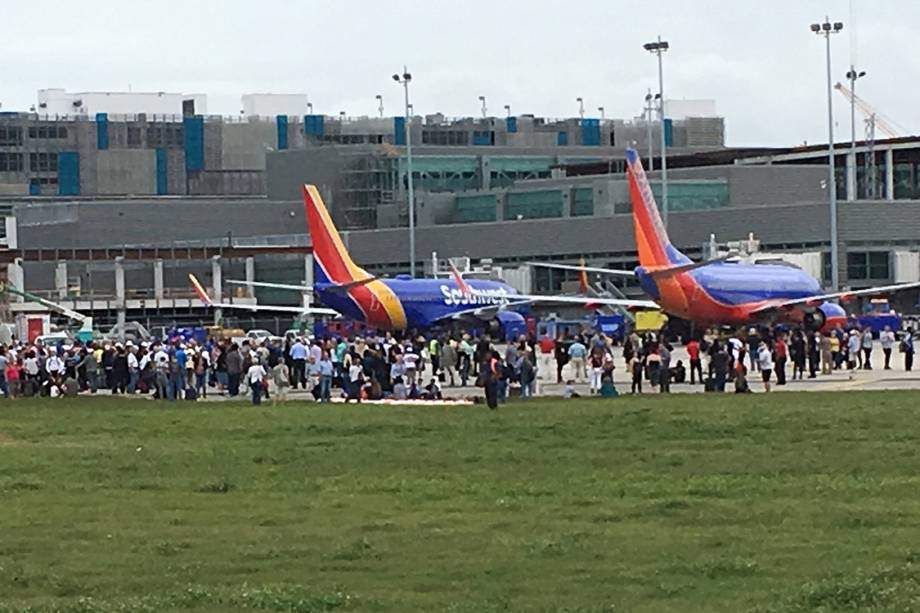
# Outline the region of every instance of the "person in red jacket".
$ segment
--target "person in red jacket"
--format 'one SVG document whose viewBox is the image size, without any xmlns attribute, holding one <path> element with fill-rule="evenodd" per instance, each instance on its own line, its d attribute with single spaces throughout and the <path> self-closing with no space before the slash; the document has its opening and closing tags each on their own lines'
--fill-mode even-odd
<svg viewBox="0 0 920 613">
<path fill-rule="evenodd" d="M 783 334 L 778 334 L 774 346 L 774 368 L 777 379 L 777 385 L 785 385 L 786 382 L 785 369 L 788 356 L 788 349 Z"/>
<path fill-rule="evenodd" d="M 686 348 L 689 357 L 691 385 L 696 383 L 696 375 L 698 374 L 700 383 L 704 382 L 701 365 L 700 348 L 700 344 L 698 340 L 694 338 L 687 343 Z"/>
</svg>

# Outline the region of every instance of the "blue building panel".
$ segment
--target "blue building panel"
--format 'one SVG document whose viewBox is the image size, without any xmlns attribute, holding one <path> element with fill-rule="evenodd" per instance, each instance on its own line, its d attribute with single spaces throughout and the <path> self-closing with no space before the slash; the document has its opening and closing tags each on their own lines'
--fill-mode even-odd
<svg viewBox="0 0 920 613">
<path fill-rule="evenodd" d="M 506 117 L 506 131 L 509 133 L 517 133 L 517 117 Z"/>
<path fill-rule="evenodd" d="M 599 146 L 601 141 L 600 132 L 600 121 L 597 119 L 586 118 L 581 120 L 582 144 L 586 146 Z"/>
<path fill-rule="evenodd" d="M 31 178 L 29 181 L 29 196 L 36 196 L 41 195 L 41 188 L 40 179 L 36 178 Z"/>
<path fill-rule="evenodd" d="M 493 144 L 493 139 L 492 132 L 488 131 L 474 131 L 473 133 L 472 144 L 475 146 L 489 146 Z"/>
<path fill-rule="evenodd" d="M 187 117 L 183 118 L 184 130 L 184 146 L 186 171 L 199 171 L 204 169 L 204 123 L 202 115 Z"/>
<path fill-rule="evenodd" d="M 277 129 L 277 150 L 284 150 L 288 149 L 288 115 L 279 115 L 276 117 Z"/>
<path fill-rule="evenodd" d="M 80 161 L 78 152 L 66 151 L 58 153 L 58 173 L 59 195 L 80 195 Z"/>
<path fill-rule="evenodd" d="M 107 150 L 109 147 L 109 141 L 108 126 L 107 113 L 97 113 L 96 116 L 97 144 L 97 150 Z"/>
<path fill-rule="evenodd" d="M 162 148 L 156 148 L 156 191 L 157 195 L 163 195 L 168 194 L 168 163 L 166 150 Z"/>
<path fill-rule="evenodd" d="M 665 146 L 668 147 L 672 146 L 673 130 L 673 123 L 672 119 L 666 118 L 664 120 L 664 128 Z"/>
<path fill-rule="evenodd" d="M 559 131 L 557 137 L 557 146 L 568 146 L 568 132 L 564 131 Z"/>
<path fill-rule="evenodd" d="M 406 136 L 405 127 L 406 125 L 405 118 L 397 115 L 394 119 L 394 145 L 406 145 Z"/>
<path fill-rule="evenodd" d="M 324 115 L 306 115 L 304 118 L 304 131 L 305 135 L 309 136 L 322 137 L 324 134 Z"/>
</svg>

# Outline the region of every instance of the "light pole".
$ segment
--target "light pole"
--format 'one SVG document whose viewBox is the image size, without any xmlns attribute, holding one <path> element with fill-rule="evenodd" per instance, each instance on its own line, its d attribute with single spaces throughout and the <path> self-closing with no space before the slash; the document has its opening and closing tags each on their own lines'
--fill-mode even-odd
<svg viewBox="0 0 920 613">
<path fill-rule="evenodd" d="M 405 66 L 402 75 L 396 74 L 392 75 L 393 80 L 404 86 L 405 100 L 405 136 L 407 155 L 409 226 L 410 274 L 414 278 L 416 266 L 414 193 L 410 123 L 412 108 L 409 99 L 409 84 L 412 80 L 412 76 Z"/>
<path fill-rule="evenodd" d="M 511 117 L 511 106 L 507 104 L 505 105 L 504 106 L 504 110 L 506 111 L 507 117 Z"/>
<path fill-rule="evenodd" d="M 857 164 L 856 143 L 855 98 L 855 89 L 857 79 L 866 76 L 866 71 L 861 71 L 857 72 L 854 66 L 851 64 L 846 76 L 850 83 L 851 128 L 851 150 L 847 166 L 847 200 L 855 200 L 857 197 L 857 189 L 858 187 L 856 173 Z"/>
<path fill-rule="evenodd" d="M 579 105 L 579 115 L 582 120 L 584 116 L 584 109 L 583 98 L 579 96 L 576 100 L 576 101 Z"/>
<path fill-rule="evenodd" d="M 479 96 L 478 98 L 481 103 L 481 109 L 482 117 L 486 119 L 487 113 L 486 100 L 485 96 Z"/>
<path fill-rule="evenodd" d="M 650 172 L 654 169 L 653 150 L 652 123 L 655 109 L 654 104 L 655 97 L 649 88 L 645 98 L 646 103 L 645 112 L 647 113 L 646 122 L 648 153 L 648 171 Z"/>
<path fill-rule="evenodd" d="M 378 110 L 380 118 L 383 118 L 384 114 L 383 98 L 381 94 L 377 94 L 375 97 L 378 103 Z"/>
<path fill-rule="evenodd" d="M 600 105 L 597 109 L 599 113 L 600 117 L 600 120 L 603 121 L 605 120 L 605 107 L 601 106 Z"/>
<path fill-rule="evenodd" d="M 833 127 L 830 35 L 840 32 L 843 28 L 843 22 L 831 23 L 827 17 L 823 23 L 813 23 L 810 27 L 811 31 L 820 36 L 824 36 L 826 40 L 827 97 L 828 123 L 828 170 L 829 176 L 827 188 L 829 193 L 831 245 L 831 283 L 833 292 L 839 291 L 839 262 L 837 220 L 837 207 Z"/>
<path fill-rule="evenodd" d="M 662 189 L 662 211 L 663 223 L 666 229 L 668 224 L 669 204 L 668 200 L 667 177 L 666 148 L 664 95 L 663 86 L 663 69 L 662 54 L 669 49 L 669 43 L 666 41 L 662 41 L 659 35 L 656 41 L 644 44 L 643 47 L 648 51 L 657 55 L 658 63 L 659 91 L 658 95 L 659 99 L 659 103 L 661 136 L 661 171 L 662 175 L 661 179 Z"/>
<path fill-rule="evenodd" d="M 307 102 L 307 108 L 308 114 L 312 115 L 313 113 L 313 103 L 311 102 Z"/>
</svg>

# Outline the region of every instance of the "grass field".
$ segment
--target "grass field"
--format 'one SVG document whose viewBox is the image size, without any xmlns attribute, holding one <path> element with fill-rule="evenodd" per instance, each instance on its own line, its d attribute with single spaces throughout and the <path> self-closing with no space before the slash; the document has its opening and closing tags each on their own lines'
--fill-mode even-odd
<svg viewBox="0 0 920 613">
<path fill-rule="evenodd" d="M 393 408 L 291 404 L 274 408 L 227 403 L 166 405 L 149 401 L 98 398 L 0 403 L 0 612 L 217 611 L 282 611 L 609 612 L 920 610 L 920 393 L 853 393 L 647 397 L 508 405 L 494 414 L 482 408 Z"/>
</svg>

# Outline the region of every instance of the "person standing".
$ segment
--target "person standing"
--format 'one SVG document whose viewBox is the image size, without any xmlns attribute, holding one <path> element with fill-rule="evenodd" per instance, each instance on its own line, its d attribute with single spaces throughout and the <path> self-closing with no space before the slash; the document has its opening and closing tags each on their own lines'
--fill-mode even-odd
<svg viewBox="0 0 920 613">
<path fill-rule="evenodd" d="M 228 395 L 233 398 L 239 394 L 239 390 L 243 364 L 243 359 L 236 343 L 232 343 L 229 350 L 226 354 L 225 360 L 228 383 Z"/>
<path fill-rule="evenodd" d="M 126 351 L 126 360 L 128 372 L 127 394 L 133 394 L 136 392 L 140 377 L 139 361 L 137 355 L 137 350 L 133 343 L 129 342 L 128 341 Z"/>
<path fill-rule="evenodd" d="M 111 377 L 112 389 L 112 394 L 125 393 L 129 382 L 128 358 L 124 348 L 120 343 L 115 346 L 115 354 L 112 361 L 112 370 Z"/>
<path fill-rule="evenodd" d="M 671 371 L 670 373 L 671 353 L 672 347 L 668 341 L 662 341 L 658 349 L 658 355 L 660 359 L 660 368 L 659 377 L 660 385 L 659 389 L 660 393 L 670 393 Z"/>
<path fill-rule="evenodd" d="M 308 350 L 299 336 L 292 346 L 289 353 L 293 363 L 292 374 L 293 378 L 292 387 L 296 390 L 298 386 L 305 387 L 306 377 L 306 372 L 305 374 L 307 356 Z"/>
<path fill-rule="evenodd" d="M 701 384 L 704 380 L 702 375 L 701 358 L 701 347 L 699 341 L 694 338 L 687 343 L 686 348 L 689 357 L 690 371 L 690 380 L 691 384 L 696 384 L 696 377 L 698 377 Z"/>
<path fill-rule="evenodd" d="M 901 349 L 904 355 L 904 361 L 905 371 L 910 372 L 912 371 L 914 352 L 914 347 L 913 330 L 909 329 L 904 332 L 904 335 L 901 344 Z"/>
<path fill-rule="evenodd" d="M 551 381 L 552 366 L 554 358 L 556 344 L 552 337 L 547 332 L 540 341 L 538 345 L 540 353 L 538 368 L 538 376 L 543 380 L 548 382 Z"/>
<path fill-rule="evenodd" d="M 279 399 L 283 402 L 288 401 L 288 390 L 290 387 L 290 370 L 286 363 L 283 359 L 279 359 L 276 364 L 272 369 L 272 377 L 275 387 L 275 391 L 272 397 L 272 406 L 276 406 Z"/>
<path fill-rule="evenodd" d="M 858 331 L 854 329 L 850 331 L 847 342 L 848 348 L 848 367 L 852 376 L 852 371 L 856 370 L 857 366 L 862 367 L 861 338 Z"/>
<path fill-rule="evenodd" d="M 492 351 L 485 359 L 480 368 L 480 376 L 483 384 L 487 405 L 490 410 L 496 410 L 498 405 L 498 383 L 501 376 L 499 355 L 496 351 Z"/>
<path fill-rule="evenodd" d="M 568 348 L 568 354 L 571 363 L 574 370 L 573 377 L 576 383 L 583 383 L 586 376 L 585 369 L 586 365 L 587 349 L 578 336 L 575 340 Z"/>
<path fill-rule="evenodd" d="M 777 385 L 781 386 L 786 384 L 786 374 L 785 370 L 788 351 L 784 336 L 783 334 L 779 334 L 776 339 L 774 346 L 775 360 L 775 364 L 774 368 L 776 375 Z"/>
<path fill-rule="evenodd" d="M 822 375 L 827 375 L 832 373 L 832 348 L 830 336 L 828 333 L 823 333 L 820 338 L 821 366 L 821 371 Z"/>
<path fill-rule="evenodd" d="M 455 374 L 458 361 L 458 352 L 455 340 L 451 338 L 446 341 L 443 346 L 441 352 L 441 367 L 444 374 L 445 383 L 449 377 L 449 384 L 452 388 L 455 384 Z"/>
<path fill-rule="evenodd" d="M 361 391 L 363 380 L 363 368 L 361 358 L 352 355 L 348 369 L 347 376 L 349 383 L 345 403 L 353 399 L 359 404 L 361 400 Z"/>
<path fill-rule="evenodd" d="M 724 392 L 727 375 L 730 365 L 733 360 L 724 347 L 716 340 L 714 340 L 710 351 L 711 360 L 710 364 L 712 369 L 714 381 L 713 391 Z"/>
<path fill-rule="evenodd" d="M 252 393 L 252 403 L 255 405 L 260 405 L 263 392 L 263 380 L 266 376 L 266 371 L 260 363 L 259 358 L 254 357 L 248 370 L 246 376 L 246 380 Z"/>
<path fill-rule="evenodd" d="M 791 346 L 791 352 L 793 363 L 793 381 L 797 378 L 800 380 L 804 379 L 804 375 L 806 362 L 807 348 L 805 339 L 801 330 L 796 330 L 793 336 Z"/>
<path fill-rule="evenodd" d="M 820 332 L 816 332 L 813 334 L 809 335 L 808 350 L 809 374 L 809 378 L 816 378 L 820 360 Z"/>
<path fill-rule="evenodd" d="M 335 368 L 330 356 L 329 351 L 323 351 L 319 365 L 319 398 L 321 403 L 329 403 L 331 400 L 331 391 Z"/>
<path fill-rule="evenodd" d="M 871 360 L 871 356 L 874 344 L 874 337 L 871 328 L 867 326 L 864 330 L 861 339 L 863 354 L 863 368 L 866 370 L 872 370 Z"/>
<path fill-rule="evenodd" d="M 459 345 L 459 374 L 461 382 L 461 386 L 466 387 L 469 378 L 473 361 L 473 356 L 475 349 L 474 345 L 470 342 L 470 338 L 468 334 L 464 334 Z"/>
<path fill-rule="evenodd" d="M 764 391 L 768 394 L 771 390 L 770 385 L 770 381 L 774 366 L 770 349 L 765 341 L 761 341 L 758 349 L 757 362 L 761 373 L 764 386 Z"/>
<path fill-rule="evenodd" d="M 880 334 L 879 338 L 884 356 L 884 370 L 891 370 L 890 362 L 893 349 L 896 343 L 896 338 L 894 333 L 889 326 L 886 325 Z"/>
</svg>

